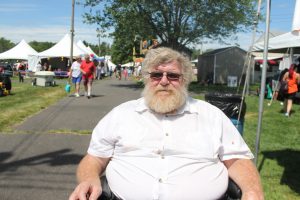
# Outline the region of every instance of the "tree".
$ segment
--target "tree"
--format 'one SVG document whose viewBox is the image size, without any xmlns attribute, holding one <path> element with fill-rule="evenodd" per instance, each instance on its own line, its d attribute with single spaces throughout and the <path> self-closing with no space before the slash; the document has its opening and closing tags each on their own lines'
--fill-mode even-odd
<svg viewBox="0 0 300 200">
<path fill-rule="evenodd" d="M 99 49 L 98 45 L 92 44 L 85 41 L 82 42 L 88 47 L 89 46 L 96 54 L 101 57 L 101 56 L 110 55 L 111 49 L 110 44 L 106 43 L 107 42 L 102 42 L 100 45 L 101 54 L 99 55 L 98 54 Z"/>
<path fill-rule="evenodd" d="M 6 39 L 2 37 L 0 39 L 0 53 L 4 52 L 14 47 L 16 44 L 15 44 L 9 40 Z"/>
<path fill-rule="evenodd" d="M 84 0 L 83 5 L 89 8 L 90 12 L 84 15 L 85 22 L 90 23 L 95 23 L 105 29 L 115 28 L 113 35 L 115 37 L 125 37 L 117 32 L 121 31 L 127 35 L 132 41 L 136 34 L 146 38 L 158 38 L 163 45 L 177 49 L 181 49 L 191 44 L 200 42 L 206 38 L 221 42 L 235 33 L 247 30 L 246 27 L 252 24 L 254 17 L 256 1 L 252 0 L 199 0 L 191 0 L 187 1 L 179 0 L 154 0 L 150 1 L 144 0 Z"/>
<path fill-rule="evenodd" d="M 28 43 L 30 44 L 29 45 L 38 52 L 41 52 L 50 48 L 55 45 L 55 43 L 49 42 L 45 42 L 32 41 Z"/>
</svg>

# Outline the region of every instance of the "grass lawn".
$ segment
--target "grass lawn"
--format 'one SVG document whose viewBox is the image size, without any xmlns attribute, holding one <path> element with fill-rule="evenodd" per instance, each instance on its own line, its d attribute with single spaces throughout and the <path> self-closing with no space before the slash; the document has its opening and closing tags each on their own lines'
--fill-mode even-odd
<svg viewBox="0 0 300 200">
<path fill-rule="evenodd" d="M 299 168 L 300 164 L 300 127 L 299 123 L 300 117 L 300 106 L 294 104 L 292 116 L 288 118 L 281 113 L 283 106 L 276 100 L 271 106 L 267 106 L 269 100 L 265 100 L 264 105 L 264 110 L 261 134 L 260 149 L 258 166 L 261 176 L 265 193 L 265 200 L 293 200 L 300 199 L 300 172 Z M 12 96 L 0 97 L 0 132 L 13 132 L 14 125 L 20 123 L 29 116 L 38 112 L 57 101 L 66 95 L 64 88 L 64 79 L 57 87 L 45 87 L 31 86 L 30 79 L 25 79 L 25 83 L 18 83 L 16 78 L 13 78 L 13 84 Z M 244 126 L 244 138 L 254 153 L 255 147 L 255 143 L 258 119 L 258 104 L 259 98 L 255 95 L 251 95 L 246 98 L 247 109 Z M 190 89 L 199 99 L 204 99 L 204 93 L 213 91 L 234 92 L 237 90 L 221 86 L 211 86 L 207 87 L 191 84 Z M 257 86 L 252 86 L 250 90 L 255 91 Z"/>
<path fill-rule="evenodd" d="M 66 96 L 66 92 L 64 90 L 64 84 L 59 84 L 54 87 L 49 87 L 31 86 L 31 79 L 25 79 L 24 83 L 19 83 L 17 77 L 12 77 L 12 88 L 11 95 L 0 97 L 0 132 L 14 132 L 13 128 L 16 124 L 20 123 L 29 116 L 30 116 L 36 113 L 50 105 L 56 102 L 63 97 Z"/>
<path fill-rule="evenodd" d="M 300 172 L 299 168 L 300 164 L 300 127 L 299 123 L 300 117 L 300 105 L 294 104 L 291 117 L 285 117 L 282 112 L 283 107 L 279 101 L 274 101 L 270 106 L 266 105 L 271 101 L 266 99 L 264 102 L 264 109 L 260 142 L 260 152 L 258 156 L 258 168 L 260 172 L 266 200 L 300 200 Z M 246 98 L 247 111 L 246 111 L 243 136 L 253 153 L 255 152 L 255 146 L 258 118 L 258 112 L 259 98 L 255 95 L 251 95 Z M 215 86 L 203 87 L 192 84 L 190 88 L 195 94 L 199 93 L 198 99 L 204 99 L 204 92 L 222 91 L 231 92 L 235 90 L 222 86 Z M 256 86 L 252 86 L 252 93 L 255 93 Z"/>
</svg>

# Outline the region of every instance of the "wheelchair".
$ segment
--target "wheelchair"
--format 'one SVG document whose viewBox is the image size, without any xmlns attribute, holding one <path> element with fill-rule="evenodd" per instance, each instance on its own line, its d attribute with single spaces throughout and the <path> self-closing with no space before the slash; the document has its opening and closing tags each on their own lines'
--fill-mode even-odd
<svg viewBox="0 0 300 200">
<path fill-rule="evenodd" d="M 220 199 L 218 200 L 240 200 L 242 196 L 242 192 L 238 185 L 230 178 L 229 177 L 228 187 L 226 192 L 224 196 Z M 122 200 L 114 195 L 109 186 L 105 175 L 100 178 L 102 187 L 102 193 L 98 200 Z"/>
</svg>

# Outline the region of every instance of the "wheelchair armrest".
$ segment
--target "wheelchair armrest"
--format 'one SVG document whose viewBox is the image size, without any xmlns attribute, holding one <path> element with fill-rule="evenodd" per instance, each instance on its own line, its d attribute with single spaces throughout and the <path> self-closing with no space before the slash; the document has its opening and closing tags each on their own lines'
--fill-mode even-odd
<svg viewBox="0 0 300 200">
<path fill-rule="evenodd" d="M 120 199 L 114 195 L 114 194 L 111 190 L 109 186 L 107 181 L 106 176 L 101 176 L 100 178 L 102 189 L 102 193 L 98 199 L 99 200 L 122 200 Z"/>
<path fill-rule="evenodd" d="M 229 181 L 227 191 L 226 191 L 224 200 L 240 200 L 242 196 L 242 192 L 238 185 L 230 178 L 229 177 Z M 114 195 L 109 186 L 105 175 L 100 178 L 102 187 L 102 193 L 98 200 L 122 200 L 120 199 Z"/>
<path fill-rule="evenodd" d="M 242 192 L 238 185 L 230 178 L 229 179 L 228 186 L 227 190 L 225 194 L 225 199 L 228 200 L 237 200 L 241 199 L 242 195 Z"/>
</svg>

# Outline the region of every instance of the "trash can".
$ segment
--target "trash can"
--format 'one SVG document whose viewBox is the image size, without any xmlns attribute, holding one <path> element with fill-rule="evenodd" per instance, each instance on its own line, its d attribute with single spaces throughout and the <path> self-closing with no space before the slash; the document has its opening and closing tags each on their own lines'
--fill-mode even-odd
<svg viewBox="0 0 300 200">
<path fill-rule="evenodd" d="M 33 85 L 44 86 L 44 87 L 49 86 L 53 86 L 55 85 L 54 76 L 55 78 L 55 73 L 51 71 L 38 71 L 40 72 L 35 72 L 34 76 L 35 78 L 34 82 L 33 80 Z"/>
<path fill-rule="evenodd" d="M 229 118 L 238 130 L 241 135 L 243 135 L 243 129 L 244 119 L 246 111 L 246 104 L 244 100 L 242 103 L 242 96 L 237 94 L 232 94 L 224 93 L 226 94 L 220 93 L 209 93 L 205 95 L 205 101 L 206 101 L 217 107 L 224 112 L 227 117 Z M 241 108 L 241 111 L 240 118 L 238 121 L 239 112 Z"/>
</svg>

